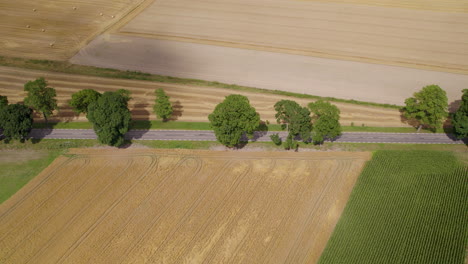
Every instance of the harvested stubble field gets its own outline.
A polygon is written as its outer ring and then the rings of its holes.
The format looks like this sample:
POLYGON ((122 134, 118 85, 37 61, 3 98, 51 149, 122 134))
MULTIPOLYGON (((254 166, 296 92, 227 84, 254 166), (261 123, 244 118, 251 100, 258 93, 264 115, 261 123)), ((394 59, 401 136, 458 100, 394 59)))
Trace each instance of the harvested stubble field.
POLYGON ((57 0, 52 1, 48 0, 2 0, 0 4, 0 33, 2 37, 0 41, 0 55, 41 59, 66 60, 75 54, 83 45, 102 32, 140 4, 144 0, 79 0, 75 1, 57 0))
MULTIPOLYGON (((139 120, 156 120, 152 109, 155 97, 154 92, 156 88, 163 88, 172 99, 177 119, 181 121, 207 122, 209 114, 214 110, 215 106, 223 100, 225 96, 233 93, 246 95, 257 110, 263 120, 268 120, 272 123, 276 122, 274 116, 274 104, 281 99, 292 99, 305 106, 313 100, 309 99, 300 99, 277 95, 239 91, 218 88, 171 84, 143 81, 104 78, 67 74, 40 71, 6 67, 0 67, 0 95, 7 96, 10 103, 22 102, 26 94, 24 90, 24 83, 42 76, 49 80, 49 85, 57 90, 59 109, 57 116, 51 119, 66 121, 86 121, 85 115, 77 116, 68 105, 72 94, 82 89, 94 89, 100 92, 113 91, 120 89, 127 89, 132 92, 129 107, 132 112, 132 118, 139 120)), ((362 123, 368 126, 393 127, 403 127, 408 125, 401 122, 400 114, 397 109, 391 109, 343 103, 334 103, 341 109, 341 121, 343 125, 348 125, 352 122, 359 127, 362 123)), ((43 117, 37 116, 37 120, 43 117)))
POLYGON ((339 3, 372 5, 386 7, 404 8, 422 10, 428 10, 448 12, 461 12, 468 13, 468 1, 452 0, 303 0, 306 1, 333 2, 339 3))
POLYGON ((314 263, 320 255, 344 207, 358 175, 365 163, 370 157, 370 153, 321 152, 317 153, 287 153, 245 152, 240 155, 236 152, 190 151, 135 149, 120 150, 98 149, 74 149, 66 156, 62 156, 10 199, 0 206, 0 262, 5 263, 57 263, 253 263, 314 263))
MULTIPOLYGON (((120 29, 119 33, 152 37, 174 37, 191 41, 211 41, 214 45, 234 46, 268 50, 275 49, 285 52, 332 58, 405 66, 468 74, 468 14, 428 11, 330 2, 275 0, 205 0, 201 1, 181 0, 158 0, 127 24, 120 29)), ((468 5, 462 3, 457 5, 461 11, 468 5)), ((442 5, 445 1, 432 1, 442 5)), ((408 1, 413 4, 419 1, 408 1)))

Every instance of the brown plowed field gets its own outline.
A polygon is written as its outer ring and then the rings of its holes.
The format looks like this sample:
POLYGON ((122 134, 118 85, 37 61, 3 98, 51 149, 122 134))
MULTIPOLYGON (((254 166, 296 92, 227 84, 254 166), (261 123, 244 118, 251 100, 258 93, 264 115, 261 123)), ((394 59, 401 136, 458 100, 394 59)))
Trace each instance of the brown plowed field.
POLYGON ((0 7, 0 55, 41 59, 65 60, 71 57, 84 45, 94 37, 119 20, 145 0, 79 0, 75 1, 57 0, 52 1, 48 0, 1 0, 0 7), (53 43, 53 48, 49 45, 53 43))
POLYGON ((330 152, 306 153, 227 152, 175 150, 146 150, 74 149, 69 155, 60 157, 16 194, 0 206, 0 262, 7 263, 159 263, 316 263, 345 205, 354 184, 364 164, 370 157, 370 153, 352 153, 330 152))
MULTIPOLYGON (((49 80, 49 85, 57 90, 57 97, 60 109, 53 119, 67 121, 86 121, 85 115, 76 116, 68 105, 72 94, 82 89, 94 89, 101 92, 108 91, 114 91, 118 89, 129 89, 132 93, 132 99, 129 104, 134 119, 147 120, 152 120, 156 119, 152 109, 155 100, 154 91, 158 88, 163 88, 171 98, 177 115, 177 120, 184 121, 196 121, 207 122, 209 114, 214 110, 215 106, 223 100, 225 96, 235 93, 246 95, 259 113, 262 119, 275 123, 273 104, 282 99, 292 99, 305 106, 313 100, 307 99, 300 99, 283 96, 239 91, 217 88, 169 84, 150 82, 73 75, 4 67, 0 67, 0 95, 7 96, 10 103, 22 102, 26 94, 24 90, 24 83, 42 76, 49 80)), ((351 121, 356 125, 391 127, 408 126, 401 122, 399 110, 340 103, 334 103, 341 109, 341 121, 343 125, 350 125, 351 121)))
MULTIPOLYGON (((341 3, 309 1, 270 0, 205 0, 201 1, 183 0, 158 0, 119 30, 120 33, 148 37, 170 37, 180 40, 208 43, 217 45, 269 50, 331 58, 404 66, 468 74, 468 13, 441 12, 341 3)), ((456 9, 466 12, 466 0, 452 5, 456 9)), ((422 1, 404 1, 410 4, 422 5, 422 1)), ((446 1, 429 1, 443 6, 446 1)), ((395 5, 404 5, 403 1, 397 1, 395 5)))

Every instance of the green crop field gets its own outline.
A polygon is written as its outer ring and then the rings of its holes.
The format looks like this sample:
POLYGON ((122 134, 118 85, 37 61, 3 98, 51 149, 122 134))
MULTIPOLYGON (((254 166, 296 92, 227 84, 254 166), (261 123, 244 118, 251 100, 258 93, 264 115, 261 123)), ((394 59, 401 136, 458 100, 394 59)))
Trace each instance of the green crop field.
POLYGON ((451 152, 427 151, 377 151, 371 160, 367 163, 354 188, 349 201, 322 255, 319 263, 426 263, 463 263, 468 239, 468 167, 461 164, 451 152))

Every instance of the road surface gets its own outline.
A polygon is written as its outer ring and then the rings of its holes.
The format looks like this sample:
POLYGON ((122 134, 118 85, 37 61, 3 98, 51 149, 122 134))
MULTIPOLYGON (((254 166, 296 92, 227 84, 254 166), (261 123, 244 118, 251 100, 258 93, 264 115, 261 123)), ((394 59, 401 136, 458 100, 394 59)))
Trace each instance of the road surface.
MULTIPOLYGON (((384 133, 362 132, 344 132, 342 136, 338 137, 334 142, 347 143, 396 143, 419 144, 464 144, 463 140, 457 140, 451 135, 440 133, 433 134, 427 133, 384 133)), ((186 141, 217 141, 213 131, 187 130, 131 130, 126 135, 126 139, 133 140, 163 140, 186 141)), ((43 139, 96 139, 97 137, 93 130, 89 129, 33 129, 30 134, 30 138, 43 139)), ((254 136, 250 141, 255 141, 260 142, 271 141, 270 136, 272 134, 278 133, 284 141, 288 133, 271 131, 272 132, 256 132, 254 136)))

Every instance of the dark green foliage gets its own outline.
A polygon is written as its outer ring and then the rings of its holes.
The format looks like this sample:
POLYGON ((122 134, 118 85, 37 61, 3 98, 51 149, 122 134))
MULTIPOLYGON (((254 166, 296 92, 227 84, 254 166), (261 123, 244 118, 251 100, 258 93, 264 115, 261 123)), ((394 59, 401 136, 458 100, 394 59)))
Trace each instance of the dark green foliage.
POLYGON ((293 149, 297 150, 298 146, 299 146, 297 141, 295 140, 291 134, 288 134, 288 135, 285 142, 284 143, 284 148, 287 150, 293 149))
POLYGON ((15 139, 22 140, 26 138, 31 130, 33 122, 32 110, 25 105, 17 104, 10 104, 0 110, 0 126, 3 130, 3 134, 6 140, 15 139))
POLYGON ((294 101, 288 100, 281 100, 276 103, 274 107, 276 112, 275 117, 277 118, 277 122, 282 125, 282 129, 287 129, 289 133, 288 138, 285 142, 285 148, 290 149, 297 148, 292 145, 298 144, 293 140, 296 136, 300 136, 303 141, 306 142, 310 140, 311 136, 312 125, 311 121, 310 112, 308 108, 302 107, 294 101))
POLYGON ((408 98, 404 101, 406 106, 402 109, 405 117, 410 120, 415 120, 419 127, 426 126, 433 129, 441 126, 443 122, 447 117, 448 113, 447 109, 448 107, 448 100, 445 91, 436 85, 430 85, 425 87, 421 91, 414 93, 413 97, 408 98))
POLYGON ((93 124, 94 129, 98 137, 99 142, 105 144, 113 146, 121 146, 124 142, 124 134, 128 131, 131 119, 131 115, 128 107, 129 93, 115 92, 106 92, 99 97, 97 101, 90 104, 88 108, 88 112, 87 117, 93 124))
POLYGON ((82 113, 87 113, 88 111, 88 106, 92 103, 96 101, 101 95, 100 93, 92 89, 85 89, 73 94, 72 93, 72 98, 70 102, 70 106, 72 106, 73 110, 74 111, 79 114, 82 113))
POLYGON ((282 142, 281 138, 280 138, 278 133, 274 134, 273 133, 270 137, 274 144, 278 146, 279 146, 283 143, 282 142))
POLYGON ((248 136, 252 136, 254 131, 259 125, 260 119, 259 115, 256 111, 250 104, 248 98, 242 95, 228 95, 224 101, 217 105, 213 113, 208 116, 218 141, 224 145, 230 147, 236 147, 241 141, 241 137, 245 132, 248 136))
POLYGON ((336 106, 325 101, 319 100, 314 103, 310 103, 309 106, 313 114, 312 118, 314 126, 314 131, 312 139, 315 144, 322 144, 325 139, 333 139, 340 135, 341 135, 341 126, 339 122, 340 116, 340 110, 336 106))
POLYGON ((355 186, 343 213, 322 255, 319 263, 345 263, 350 264, 373 263, 406 263, 410 264, 453 263, 464 263, 468 210, 468 168, 460 163, 451 152, 429 151, 377 151, 366 165, 355 186))
POLYGON ((468 89, 464 89, 460 106, 453 116, 452 122, 454 130, 455 135, 460 139, 467 137, 468 137, 468 89))
POLYGON ((30 81, 24 85, 24 89, 27 93, 24 103, 28 106, 43 114, 46 122, 49 116, 51 116, 54 110, 58 109, 56 97, 56 93, 55 89, 47 86, 46 80, 42 76, 34 81, 30 81))
POLYGON ((173 111, 172 105, 170 101, 169 102, 170 97, 166 95, 166 94, 163 89, 160 88, 155 91, 156 97, 155 104, 153 109, 155 114, 164 121, 166 121, 172 115, 173 111))
POLYGON ((0 109, 2 109, 2 108, 7 106, 8 105, 8 101, 7 96, 0 96, 0 109))

